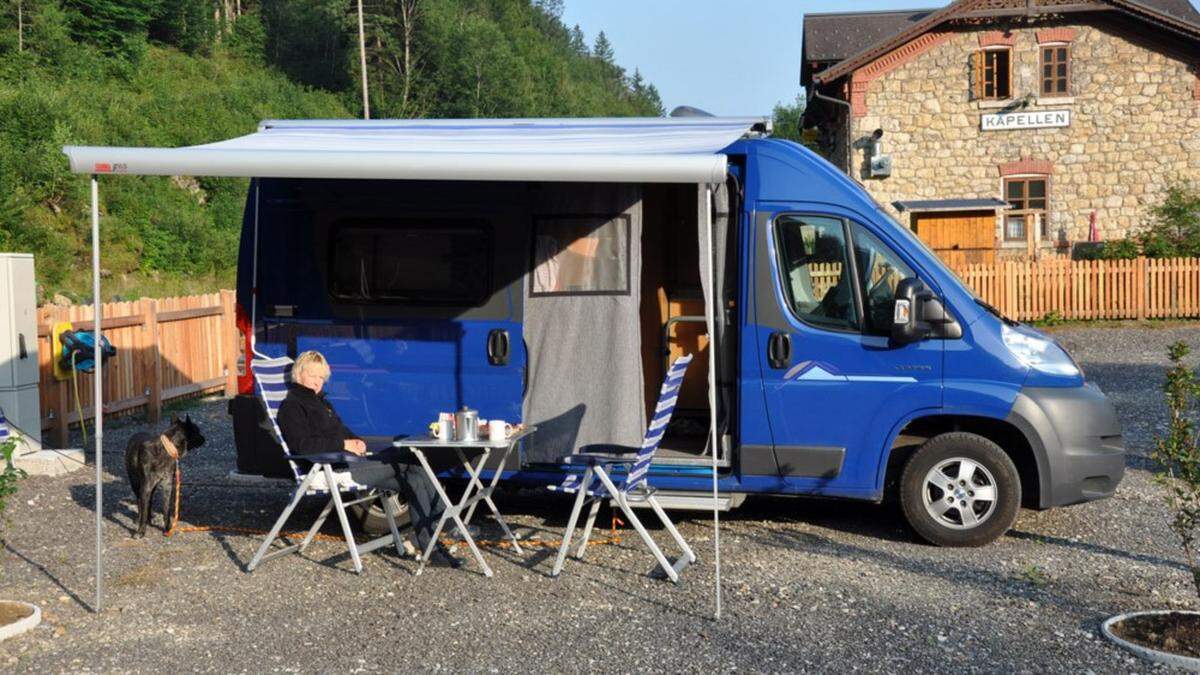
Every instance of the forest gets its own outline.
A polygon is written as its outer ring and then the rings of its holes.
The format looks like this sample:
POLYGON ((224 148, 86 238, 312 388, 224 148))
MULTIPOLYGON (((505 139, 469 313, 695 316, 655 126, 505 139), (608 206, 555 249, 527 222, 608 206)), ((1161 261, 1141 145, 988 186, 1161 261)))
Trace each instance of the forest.
MULTIPOLYGON (((357 4, 352 0, 0 0, 0 251, 35 252, 42 300, 82 298, 90 287, 87 177, 71 175, 60 147, 69 144, 180 146, 209 142, 251 132, 262 118, 360 117, 364 113, 360 84, 357 4)), ((375 118, 663 115, 659 92, 637 72, 622 68, 602 31, 589 41, 580 28, 562 24, 562 0, 363 0, 370 115, 375 118)), ((105 183, 102 195, 105 297, 132 297, 205 291, 230 286, 247 182, 243 179, 130 177, 105 183)))

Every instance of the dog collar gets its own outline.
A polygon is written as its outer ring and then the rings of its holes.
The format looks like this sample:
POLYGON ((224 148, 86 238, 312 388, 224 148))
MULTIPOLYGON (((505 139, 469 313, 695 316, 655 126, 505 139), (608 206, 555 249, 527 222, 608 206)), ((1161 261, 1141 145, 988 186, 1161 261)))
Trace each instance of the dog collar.
POLYGON ((166 434, 162 434, 159 439, 167 453, 172 459, 178 461, 179 459, 179 451, 176 446, 166 434))

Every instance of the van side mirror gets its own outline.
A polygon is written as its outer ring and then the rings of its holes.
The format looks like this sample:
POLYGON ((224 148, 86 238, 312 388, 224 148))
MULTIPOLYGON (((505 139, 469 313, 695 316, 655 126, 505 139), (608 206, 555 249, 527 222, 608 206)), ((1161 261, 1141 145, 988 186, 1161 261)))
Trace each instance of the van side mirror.
POLYGON ((951 314, 947 312, 942 302, 923 282, 916 278, 906 278, 897 284, 893 310, 893 320, 891 335, 893 342, 900 345, 909 344, 930 337, 957 339, 963 335, 961 327, 951 314))

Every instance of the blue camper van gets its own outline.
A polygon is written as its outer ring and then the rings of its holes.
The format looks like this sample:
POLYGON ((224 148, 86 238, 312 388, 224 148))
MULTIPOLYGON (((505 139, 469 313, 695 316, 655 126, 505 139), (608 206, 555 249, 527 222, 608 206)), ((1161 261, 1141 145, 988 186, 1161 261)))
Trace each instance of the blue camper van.
MULTIPOLYGON (((637 144, 656 144, 728 119, 668 120, 539 120, 353 124, 351 132, 387 134, 398 128, 417 139, 402 152, 433 157, 433 168, 404 180, 330 177, 265 177, 252 180, 241 241, 238 278, 238 319, 247 347, 271 356, 321 350, 333 365, 328 397, 351 428, 374 443, 423 433, 439 413, 469 406, 485 418, 537 424, 539 432, 499 470, 506 484, 538 487, 562 481, 559 459, 588 444, 636 444, 667 364, 682 353, 697 353, 674 419, 650 472, 650 481, 674 508, 707 507, 715 459, 723 504, 732 509, 748 494, 794 495, 879 501, 894 497, 918 535, 941 546, 987 544, 1010 528, 1020 506, 1043 509, 1111 496, 1125 467, 1122 433, 1112 405, 1053 338, 1008 318, 978 298, 907 228, 897 223, 855 182, 803 146, 771 137, 766 120, 735 121, 731 136, 640 153, 637 144), (437 164, 440 143, 485 142, 497 166, 480 170, 481 156, 437 164), (716 161, 710 178, 686 181, 653 163, 716 161), (558 167, 529 174, 531 162, 558 167)), ((232 402, 241 471, 266 474, 281 470, 246 368, 240 379, 243 395, 232 402)), ((347 122, 263 123, 267 133, 296 128, 343 133, 347 122)))

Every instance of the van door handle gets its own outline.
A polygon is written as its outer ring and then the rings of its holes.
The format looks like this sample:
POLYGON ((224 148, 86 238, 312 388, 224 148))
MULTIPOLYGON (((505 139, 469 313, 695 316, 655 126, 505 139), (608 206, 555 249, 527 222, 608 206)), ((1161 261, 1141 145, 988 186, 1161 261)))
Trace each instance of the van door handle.
POLYGON ((487 342, 487 351, 489 364, 495 366, 501 366, 508 365, 510 356, 510 337, 508 331, 503 329, 494 329, 489 332, 487 342))
POLYGON ((23 333, 18 334, 19 348, 19 358, 23 360, 28 358, 28 354, 27 350, 25 337, 23 333))
POLYGON ((774 369, 786 369, 791 365, 792 353, 792 343, 790 334, 785 332, 777 332, 770 335, 768 343, 768 358, 770 367, 774 369))

